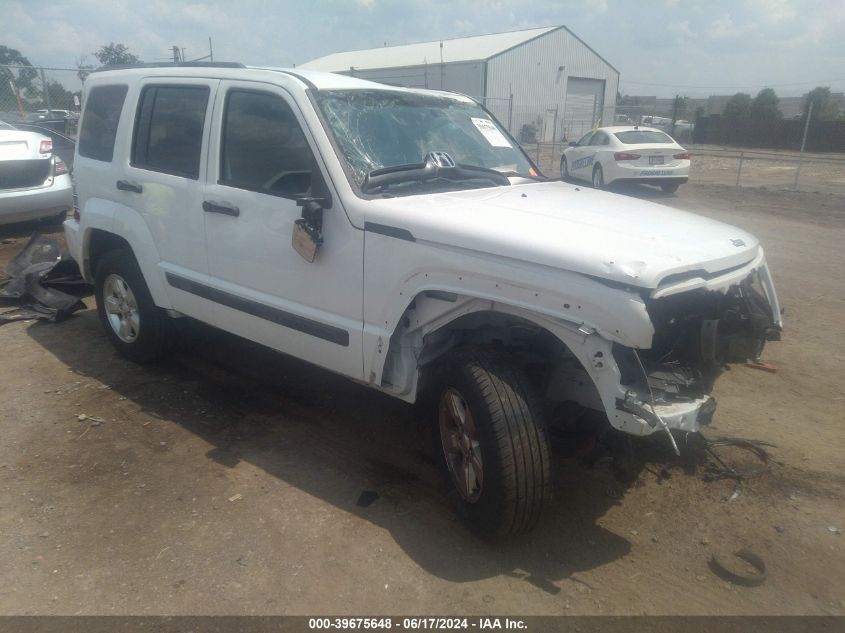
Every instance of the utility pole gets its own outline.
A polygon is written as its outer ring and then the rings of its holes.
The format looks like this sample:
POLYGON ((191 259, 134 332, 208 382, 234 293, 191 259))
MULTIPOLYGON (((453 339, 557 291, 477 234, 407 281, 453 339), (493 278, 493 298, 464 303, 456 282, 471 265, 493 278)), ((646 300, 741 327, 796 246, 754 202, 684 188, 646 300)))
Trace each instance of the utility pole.
POLYGON ((49 119, 49 114, 52 110, 51 99, 49 90, 47 82, 45 76, 43 66, 40 70, 40 74, 45 97, 48 114, 49 119))
POLYGON ((212 40, 210 36, 209 35, 208 41, 209 39, 209 58, 210 62, 214 62, 213 53, 212 40))
POLYGON ((805 146, 810 122, 812 116, 814 105, 814 101, 810 100, 809 106, 805 123, 801 145, 800 152, 802 156, 799 160, 796 170, 794 180, 793 187, 794 191, 798 189, 798 185, 803 159, 803 154, 805 150, 805 146))
POLYGON ((680 96, 676 93, 673 103, 673 107, 671 129, 671 136, 674 137, 677 118, 677 114, 680 96))
POLYGON ((174 45, 173 47, 172 45, 173 62, 178 64, 181 60, 180 59, 181 54, 180 47, 176 45, 174 45))
POLYGON ((444 78, 443 45, 442 39, 439 44, 440 54, 440 83, 439 90, 445 90, 444 85, 444 78))
POLYGON ((805 123, 802 140, 800 151, 803 154, 805 150, 805 146, 808 133, 808 130, 814 107, 814 101, 810 100, 809 107, 805 123))

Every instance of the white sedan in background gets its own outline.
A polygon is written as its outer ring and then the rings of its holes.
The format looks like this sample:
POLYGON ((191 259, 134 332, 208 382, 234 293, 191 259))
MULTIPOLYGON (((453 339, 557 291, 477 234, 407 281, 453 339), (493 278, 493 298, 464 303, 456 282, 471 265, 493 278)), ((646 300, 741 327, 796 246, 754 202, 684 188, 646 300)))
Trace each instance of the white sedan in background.
POLYGON ((64 220, 67 212, 72 206, 72 183, 67 166, 62 159, 53 153, 53 142, 51 138, 33 131, 19 130, 12 125, 0 122, 0 225, 37 219, 64 220))
POLYGON ((562 155, 560 165, 561 178, 565 180, 572 178, 589 181, 596 188, 602 188, 612 183, 633 182, 660 186, 664 192, 675 192, 680 185, 688 181, 690 162, 690 154, 670 136, 658 129, 638 126, 615 126, 600 128, 590 131, 576 143, 571 143, 562 155))

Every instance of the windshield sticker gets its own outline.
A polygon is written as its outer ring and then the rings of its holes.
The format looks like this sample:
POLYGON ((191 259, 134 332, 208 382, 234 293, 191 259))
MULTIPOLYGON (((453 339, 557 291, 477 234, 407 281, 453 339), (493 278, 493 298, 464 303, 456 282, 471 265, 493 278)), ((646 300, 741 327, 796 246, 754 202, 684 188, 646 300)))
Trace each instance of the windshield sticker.
POLYGON ((503 147, 512 148, 511 144, 494 124, 488 119, 471 117, 472 122, 478 130, 493 147, 503 147))

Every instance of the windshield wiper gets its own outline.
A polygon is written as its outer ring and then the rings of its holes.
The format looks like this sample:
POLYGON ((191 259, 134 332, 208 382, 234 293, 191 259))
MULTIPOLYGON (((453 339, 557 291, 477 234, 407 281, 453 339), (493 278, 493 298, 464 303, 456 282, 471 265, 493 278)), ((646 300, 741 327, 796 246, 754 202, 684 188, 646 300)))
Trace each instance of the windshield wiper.
POLYGON ((458 181, 477 180, 481 179, 492 183, 496 186, 503 186, 511 184, 508 178, 505 174, 493 169, 478 166, 464 165, 457 165, 446 167, 439 166, 430 161, 425 163, 417 163, 395 166, 373 170, 367 174, 361 186, 362 192, 367 193, 387 187, 392 184, 412 182, 426 182, 440 180, 458 181))

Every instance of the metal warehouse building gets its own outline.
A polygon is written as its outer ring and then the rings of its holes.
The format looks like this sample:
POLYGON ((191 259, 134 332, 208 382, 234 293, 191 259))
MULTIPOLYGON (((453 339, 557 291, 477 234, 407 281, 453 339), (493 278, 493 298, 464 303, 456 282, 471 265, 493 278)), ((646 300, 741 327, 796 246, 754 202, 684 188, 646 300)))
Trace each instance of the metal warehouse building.
POLYGON ((565 26, 557 26, 405 45, 336 53, 304 63, 301 68, 341 73, 392 85, 448 90, 465 94, 481 100, 523 142, 575 139, 598 123, 613 124, 619 72, 565 26))

